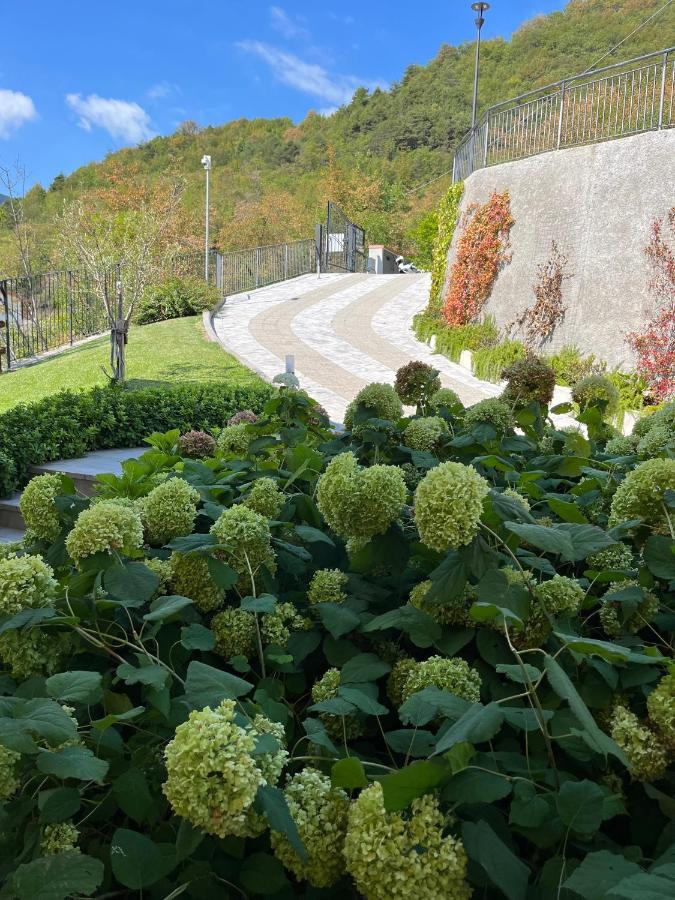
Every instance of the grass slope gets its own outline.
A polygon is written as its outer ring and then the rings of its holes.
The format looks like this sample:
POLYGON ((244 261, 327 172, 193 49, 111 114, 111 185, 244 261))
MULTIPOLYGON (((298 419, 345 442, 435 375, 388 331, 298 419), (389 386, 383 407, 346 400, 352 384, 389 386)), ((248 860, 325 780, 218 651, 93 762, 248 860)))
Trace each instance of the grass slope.
MULTIPOLYGON (((131 327, 127 352, 127 377, 130 388, 150 387, 170 383, 188 383, 220 381, 241 385, 261 383, 260 378, 223 350, 219 345, 206 340, 200 317, 190 317, 143 326, 131 327)), ((64 389, 76 390, 106 385, 107 378, 103 370, 109 368, 109 338, 105 336, 36 364, 0 375, 0 412, 22 402, 31 402, 64 389)))

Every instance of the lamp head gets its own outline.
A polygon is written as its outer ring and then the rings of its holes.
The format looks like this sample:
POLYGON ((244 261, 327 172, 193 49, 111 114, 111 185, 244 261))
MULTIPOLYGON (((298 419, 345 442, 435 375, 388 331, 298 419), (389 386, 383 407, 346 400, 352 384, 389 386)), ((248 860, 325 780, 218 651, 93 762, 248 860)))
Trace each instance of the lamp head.
POLYGON ((481 14, 486 11, 490 8, 490 4, 486 2, 476 2, 471 4, 471 9, 481 14))
POLYGON ((201 160, 201 163, 205 170, 205 171, 209 171, 211 168, 211 155, 204 155, 201 160))

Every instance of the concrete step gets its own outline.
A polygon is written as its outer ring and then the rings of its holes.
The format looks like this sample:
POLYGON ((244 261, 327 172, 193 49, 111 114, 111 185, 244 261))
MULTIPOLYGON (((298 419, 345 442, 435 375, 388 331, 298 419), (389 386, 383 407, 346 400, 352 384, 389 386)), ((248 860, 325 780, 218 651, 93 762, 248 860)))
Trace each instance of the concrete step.
POLYGON ((25 525, 19 507, 20 493, 16 492, 10 497, 0 501, 0 529, 8 529, 14 531, 24 531, 25 525))
POLYGON ((24 535, 24 531, 22 530, 13 529, 0 527, 0 544, 7 543, 12 543, 20 541, 24 535))

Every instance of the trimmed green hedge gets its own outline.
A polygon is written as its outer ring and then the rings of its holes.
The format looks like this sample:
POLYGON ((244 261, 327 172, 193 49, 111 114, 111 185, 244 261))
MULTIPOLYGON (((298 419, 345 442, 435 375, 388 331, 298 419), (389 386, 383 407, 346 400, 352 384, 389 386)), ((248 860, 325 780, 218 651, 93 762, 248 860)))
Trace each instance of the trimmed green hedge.
POLYGON ((80 393, 64 391, 34 403, 19 405, 0 416, 0 453, 11 460, 15 469, 11 478, 5 477, 0 485, 6 495, 25 482, 29 466, 42 464, 49 461, 81 456, 93 450, 139 446, 150 432, 178 428, 182 431, 222 427, 230 416, 240 409, 260 410, 274 390, 267 386, 235 386, 219 383, 131 390, 117 387, 96 388, 80 393))

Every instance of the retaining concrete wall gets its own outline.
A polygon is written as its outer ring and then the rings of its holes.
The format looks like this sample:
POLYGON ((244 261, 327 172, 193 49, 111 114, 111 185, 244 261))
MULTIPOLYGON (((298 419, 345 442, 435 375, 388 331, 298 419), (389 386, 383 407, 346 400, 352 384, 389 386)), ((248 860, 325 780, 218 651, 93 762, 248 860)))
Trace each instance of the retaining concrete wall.
MULTIPOLYGON (((572 343, 584 352, 593 352, 613 366, 631 367, 633 360, 624 335, 639 326, 653 313, 653 303, 648 292, 649 267, 644 253, 653 219, 664 216, 675 203, 675 129, 642 134, 598 144, 554 152, 477 171, 466 180, 461 206, 462 212, 473 202, 485 202, 492 191, 510 191, 512 215, 516 221, 511 231, 512 257, 499 274, 483 312, 493 315, 502 329, 534 302, 533 287, 537 278, 537 267, 549 258, 552 239, 569 259, 568 270, 573 276, 562 285, 566 316, 542 351, 551 352, 572 343)), ((455 254, 455 246, 462 229, 458 226, 448 256, 447 280, 455 254)))

